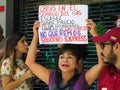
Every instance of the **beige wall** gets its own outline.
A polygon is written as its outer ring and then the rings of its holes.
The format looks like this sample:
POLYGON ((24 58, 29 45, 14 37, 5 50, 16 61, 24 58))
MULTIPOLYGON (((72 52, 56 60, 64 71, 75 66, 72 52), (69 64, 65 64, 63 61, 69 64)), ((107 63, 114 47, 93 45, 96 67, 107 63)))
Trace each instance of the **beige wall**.
POLYGON ((0 24, 2 25, 4 32, 4 36, 7 36, 5 37, 9 36, 9 35, 13 30, 13 0, 0 0, 0 6, 4 6, 5 10, 1 12, 0 13, 0 24))
POLYGON ((0 12, 0 23, 4 31, 4 36, 6 36, 6 0, 0 0, 0 6, 4 6, 5 10, 0 12))

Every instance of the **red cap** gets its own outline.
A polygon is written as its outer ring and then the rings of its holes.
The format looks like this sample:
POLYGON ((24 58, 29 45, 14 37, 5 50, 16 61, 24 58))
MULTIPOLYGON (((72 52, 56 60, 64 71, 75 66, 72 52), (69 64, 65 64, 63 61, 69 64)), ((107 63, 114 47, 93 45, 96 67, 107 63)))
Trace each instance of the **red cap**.
POLYGON ((116 42, 120 42, 120 27, 116 27, 111 29, 110 29, 104 34, 100 36, 98 36, 92 37, 93 42, 96 42, 101 43, 107 41, 116 42))

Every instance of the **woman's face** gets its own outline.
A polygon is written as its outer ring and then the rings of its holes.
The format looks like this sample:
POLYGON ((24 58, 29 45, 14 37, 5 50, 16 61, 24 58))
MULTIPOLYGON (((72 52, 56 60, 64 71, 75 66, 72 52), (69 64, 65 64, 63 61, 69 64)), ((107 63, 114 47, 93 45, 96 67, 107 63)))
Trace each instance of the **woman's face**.
POLYGON ((58 62, 59 67, 62 72, 72 72, 70 71, 75 72, 76 68, 78 67, 77 62, 77 58, 73 55, 71 55, 73 54, 69 51, 64 52, 66 53, 60 54, 59 59, 59 64, 58 62))
POLYGON ((24 35, 18 42, 15 48, 16 50, 16 52, 21 53, 27 53, 28 49, 28 44, 24 35))

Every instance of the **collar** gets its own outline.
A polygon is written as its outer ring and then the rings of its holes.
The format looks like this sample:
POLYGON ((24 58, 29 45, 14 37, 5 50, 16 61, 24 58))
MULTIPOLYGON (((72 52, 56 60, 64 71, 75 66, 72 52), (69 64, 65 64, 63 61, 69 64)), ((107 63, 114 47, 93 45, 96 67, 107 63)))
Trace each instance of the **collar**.
POLYGON ((108 68, 110 77, 111 76, 113 76, 117 74, 120 74, 120 69, 118 69, 113 65, 109 65, 108 68))

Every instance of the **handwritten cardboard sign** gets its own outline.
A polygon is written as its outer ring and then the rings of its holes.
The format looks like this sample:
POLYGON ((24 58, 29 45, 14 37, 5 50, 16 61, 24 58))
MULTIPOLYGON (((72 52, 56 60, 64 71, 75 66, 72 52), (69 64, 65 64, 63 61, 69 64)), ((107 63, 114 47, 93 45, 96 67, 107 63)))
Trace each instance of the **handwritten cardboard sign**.
POLYGON ((86 5, 40 5, 39 8, 39 19, 41 26, 40 24, 39 33, 39 43, 42 44, 60 44, 64 43, 81 44, 86 44, 88 43, 88 39, 86 23, 87 23, 86 20, 88 17, 88 6, 86 5))

